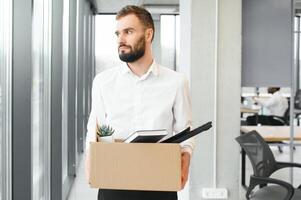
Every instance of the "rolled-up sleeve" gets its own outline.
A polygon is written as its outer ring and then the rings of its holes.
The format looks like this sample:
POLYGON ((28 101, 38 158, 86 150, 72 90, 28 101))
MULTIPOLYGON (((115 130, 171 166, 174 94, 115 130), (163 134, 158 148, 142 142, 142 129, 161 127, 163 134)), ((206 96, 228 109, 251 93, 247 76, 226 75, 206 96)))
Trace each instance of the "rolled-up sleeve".
MULTIPOLYGON (((176 97, 173 108, 174 120, 173 128, 175 133, 178 133, 188 127, 191 127, 192 123, 191 98, 190 100, 190 97, 189 84, 187 79, 186 79, 184 75, 181 74, 179 83, 177 91, 176 97)), ((190 153, 191 155, 195 145, 195 138, 191 138, 181 143, 182 151, 185 151, 190 153)))

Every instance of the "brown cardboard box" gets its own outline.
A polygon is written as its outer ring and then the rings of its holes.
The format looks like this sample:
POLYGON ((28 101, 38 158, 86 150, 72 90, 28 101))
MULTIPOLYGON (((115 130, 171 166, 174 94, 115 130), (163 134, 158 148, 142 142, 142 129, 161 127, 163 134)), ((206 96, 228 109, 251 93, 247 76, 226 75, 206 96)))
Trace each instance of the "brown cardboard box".
POLYGON ((95 188, 110 189, 141 190, 166 191, 177 191, 181 190, 181 150, 178 144, 139 143, 115 143, 91 142, 90 151, 90 185, 95 188))

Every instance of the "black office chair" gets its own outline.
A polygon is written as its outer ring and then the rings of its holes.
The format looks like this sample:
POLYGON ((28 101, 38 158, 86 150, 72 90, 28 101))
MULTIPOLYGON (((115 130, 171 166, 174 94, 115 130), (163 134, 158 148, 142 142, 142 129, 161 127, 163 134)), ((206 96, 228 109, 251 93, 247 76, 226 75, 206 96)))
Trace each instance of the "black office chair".
MULTIPOLYGON (((254 126, 259 124, 263 125, 276 126, 284 126, 289 125, 289 108, 287 108, 283 117, 279 116, 271 115, 258 115, 248 116, 246 120, 246 124, 249 126, 254 126)), ((282 147, 279 145, 277 146, 280 153, 284 152, 283 151, 282 147)), ((269 142, 267 143, 274 143, 276 142, 269 142)), ((282 143, 284 142, 280 142, 281 144, 282 143)))
POLYGON ((289 125, 289 121, 288 123, 287 118, 273 115, 252 115, 247 117, 246 120, 247 125, 251 125, 249 126, 261 124, 262 125, 279 126, 289 125))
POLYGON ((240 136, 235 139, 240 145, 246 153, 248 157, 251 162, 253 169, 253 175, 250 176, 250 183, 246 195, 246 199, 257 200, 301 200, 301 184, 298 188, 294 188, 291 184, 278 179, 270 178, 271 174, 280 169, 287 167, 297 167, 301 168, 301 164, 293 163, 277 162, 275 159, 273 154, 268 145, 260 135, 255 131, 251 131, 240 136), (258 190, 254 191, 253 190, 256 186, 260 186, 258 190))

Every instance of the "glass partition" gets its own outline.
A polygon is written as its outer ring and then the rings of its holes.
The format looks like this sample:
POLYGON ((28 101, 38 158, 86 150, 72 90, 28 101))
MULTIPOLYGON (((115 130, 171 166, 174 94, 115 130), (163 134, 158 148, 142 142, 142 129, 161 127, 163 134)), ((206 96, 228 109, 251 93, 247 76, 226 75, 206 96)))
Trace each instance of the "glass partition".
MULTIPOLYGON (((295 86, 296 92, 293 93, 295 94, 294 101, 294 108, 293 115, 295 119, 295 123, 297 127, 295 127, 294 134, 295 136, 300 134, 301 130, 300 124, 301 122, 301 84, 300 57, 300 52, 301 54, 300 47, 301 26, 301 22, 300 17, 301 16, 300 9, 297 9, 295 15, 296 13, 294 20, 294 54, 295 74, 296 74, 295 79, 295 86)), ((293 150, 292 154, 293 160, 294 162, 301 163, 301 141, 299 140, 294 140, 293 150)), ((301 183, 301 170, 295 169, 297 170, 294 170, 292 175, 293 179, 293 182, 295 186, 301 183)))
MULTIPOLYGON (((266 141, 269 145, 277 161, 290 162, 290 150, 289 146, 290 128, 290 121, 289 117, 290 105, 291 88, 287 87, 250 87, 242 87, 241 102, 241 124, 243 133, 247 130, 256 130, 266 141), (284 134, 288 138, 283 141, 279 139, 279 134, 284 134)), ((289 168, 275 172, 272 177, 290 182, 290 175, 289 168)), ((249 176, 252 172, 251 164, 247 158, 245 168, 246 166, 246 183, 248 184, 249 180, 249 176)))
MULTIPOLYGON (((287 83, 285 83, 276 77, 268 76, 271 75, 276 75, 283 79, 283 73, 275 68, 273 63, 269 65, 274 68, 270 74, 262 73, 242 73, 242 85, 247 87, 242 87, 241 102, 241 122, 242 130, 257 130, 269 145, 277 161, 292 162, 300 163, 301 154, 300 149, 301 134, 300 119, 301 110, 300 57, 300 9, 296 9, 293 25, 291 22, 291 15, 286 15, 288 16, 286 25, 290 27, 284 31, 290 31, 283 36, 290 39, 287 43, 292 46, 287 50, 281 47, 281 51, 289 55, 293 52, 286 63, 285 67, 281 66, 281 68, 286 70, 291 78, 286 79, 287 83), (256 79, 256 82, 246 84, 251 76, 262 78, 262 80, 256 79), (280 90, 272 91, 276 88, 280 88, 280 90), (291 35, 293 35, 293 40, 291 40, 291 35)), ((277 171, 271 176, 291 183, 296 186, 300 181, 300 170, 292 170, 292 168, 287 168, 277 171)), ((261 31, 261 40, 264 34, 270 34, 262 26, 264 22, 255 21, 248 30, 256 28, 261 31)), ((263 53, 261 44, 255 44, 254 42, 247 48, 260 49, 263 53)), ((276 60, 270 59, 269 52, 262 57, 271 63, 276 60)), ((250 55, 243 51, 246 55, 242 55, 242 59, 249 58, 252 64, 257 63, 250 59, 250 55)), ((251 172, 250 164, 247 159, 246 167, 246 171, 251 172)), ((254 34, 248 32, 248 36, 256 38, 254 34)), ((243 23, 243 29, 246 29, 246 23, 243 23)), ((277 40, 276 42, 281 41, 282 45, 284 40, 277 40)), ((247 69, 245 61, 243 65, 247 69)), ((276 28, 279 30, 279 23, 276 28)), ((266 46, 272 49, 270 45, 266 46)), ((286 7, 291 10, 290 6, 286 7)), ((282 15, 281 19, 285 19, 282 15)), ((248 179, 244 182, 248 183, 248 179)), ((273 38, 276 39, 278 35, 273 38)), ((245 131, 241 131, 243 134, 245 131)), ((271 11, 274 12, 273 8, 271 11)), ((242 45, 246 46, 247 44, 242 45)))

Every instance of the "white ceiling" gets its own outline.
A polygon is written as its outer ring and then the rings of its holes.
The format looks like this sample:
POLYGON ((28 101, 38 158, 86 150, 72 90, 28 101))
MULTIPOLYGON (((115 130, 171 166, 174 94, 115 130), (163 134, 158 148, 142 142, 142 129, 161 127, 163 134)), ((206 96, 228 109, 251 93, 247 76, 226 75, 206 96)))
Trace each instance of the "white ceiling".
POLYGON ((179 5, 179 0, 93 0, 96 10, 97 13, 115 13, 121 9, 123 7, 127 5, 140 5, 138 6, 145 5, 154 5, 160 7, 160 6, 165 7, 165 8, 169 6, 173 7, 173 5, 179 5))
MULTIPOLYGON (((160 6, 165 8, 169 6, 176 5, 178 6, 179 4, 179 0, 89 0, 92 1, 95 6, 95 8, 97 13, 114 13, 118 12, 121 8, 127 5, 155 5, 159 7, 161 7, 160 6)), ((295 8, 297 9, 301 9, 301 0, 295 0, 295 8)))

